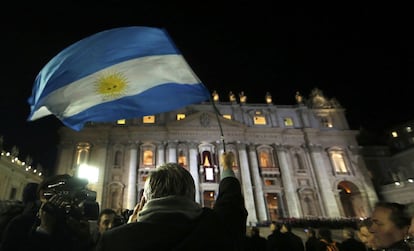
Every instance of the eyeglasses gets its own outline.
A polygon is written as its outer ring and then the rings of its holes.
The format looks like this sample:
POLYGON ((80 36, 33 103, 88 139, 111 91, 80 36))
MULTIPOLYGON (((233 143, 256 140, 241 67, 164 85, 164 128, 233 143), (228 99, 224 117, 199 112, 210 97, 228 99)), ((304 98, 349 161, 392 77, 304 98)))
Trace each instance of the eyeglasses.
POLYGON ((414 248, 414 237, 412 235, 408 235, 404 238, 404 242, 412 249, 414 248))

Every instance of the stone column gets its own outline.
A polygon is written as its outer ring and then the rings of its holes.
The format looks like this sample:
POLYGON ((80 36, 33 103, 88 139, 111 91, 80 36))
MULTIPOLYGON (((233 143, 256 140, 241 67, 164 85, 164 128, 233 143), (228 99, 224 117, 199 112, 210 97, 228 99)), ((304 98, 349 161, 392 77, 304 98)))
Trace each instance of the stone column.
POLYGON ((137 178, 137 147, 135 144, 131 145, 130 144, 129 150, 130 154, 129 167, 128 180, 127 201, 127 205, 126 205, 128 209, 133 209, 135 206, 137 202, 136 186, 137 178))
POLYGON ((165 148, 164 143, 161 143, 157 145, 157 154, 156 158, 157 157, 156 161, 155 166, 159 166, 165 164, 165 148))
POLYGON ((319 184, 316 177, 316 170, 310 155, 310 149, 306 146, 308 145, 303 143, 302 148, 305 154, 304 156, 305 158, 306 164, 309 168, 310 173, 311 177, 313 190, 315 198, 314 205, 316 212, 315 210, 316 215, 326 215, 323 199, 321 199, 319 184))
POLYGON ((250 168, 252 176, 254 194, 255 196, 255 202, 259 220, 261 222, 263 222, 267 220, 266 206, 266 203, 264 199, 263 188, 262 183, 263 185, 262 177, 260 176, 257 156, 255 146, 252 144, 248 146, 250 161, 250 168))
POLYGON ((103 182, 107 180, 106 167, 112 165, 108 165, 107 161, 108 151, 108 141, 104 140, 93 141, 93 149, 89 155, 88 164, 98 168, 99 172, 98 177, 98 182, 95 184, 91 184, 92 190, 96 191, 97 195, 96 201, 102 205, 102 202, 107 198, 103 199, 104 192, 108 187, 104 187, 109 183, 103 182))
POLYGON ((241 173, 242 182, 241 183, 243 191, 246 209, 248 210, 247 224, 254 224, 258 222, 257 218, 253 193, 251 180, 248 163, 248 159, 246 149, 246 145, 242 143, 238 143, 239 165, 241 173))
POLYGON ((200 203, 201 205, 200 192, 200 185, 198 167, 199 169, 199 164, 197 160, 198 153, 197 149, 197 145, 194 143, 189 143, 189 162, 188 160, 189 168, 190 172, 194 180, 195 185, 196 199, 195 197, 196 202, 200 203))
POLYGON ((177 155, 176 146, 177 144, 175 142, 169 141, 167 147, 167 162, 170 163, 172 162, 175 163, 177 162, 177 155))
POLYGON ((76 152, 74 152, 74 147, 76 147, 76 144, 75 144, 64 142, 65 143, 61 143, 58 147, 58 153, 57 155, 58 157, 56 161, 56 168, 55 173, 58 174, 67 173, 71 173, 74 168, 76 167, 72 165, 74 164, 72 160, 76 156, 76 152))
POLYGON ((360 216, 362 217, 369 217, 370 213, 373 209, 373 207, 371 207, 369 203, 369 199, 366 191, 361 191, 361 196, 362 200, 364 203, 364 205, 362 205, 363 212, 360 212, 364 214, 362 215, 360 216))
POLYGON ((288 207, 289 217, 301 217, 300 210, 300 205, 296 190, 296 185, 295 187, 296 182, 291 171, 288 160, 288 157, 286 153, 287 150, 285 146, 280 145, 276 145, 277 154, 279 161, 281 172, 281 176, 285 195, 287 207, 288 207))
POLYGON ((288 217, 288 215, 284 214, 288 211, 285 210, 287 210, 285 204, 285 200, 283 198, 285 197, 285 193, 282 191, 279 193, 277 193, 277 199, 279 203, 280 208, 278 208, 278 215, 284 217, 288 217), (280 211, 284 213, 283 214, 280 214, 280 211))
POLYGON ((321 154, 322 148, 320 145, 314 145, 310 144, 309 146, 312 165, 313 165, 318 184, 319 189, 319 193, 322 199, 326 214, 328 214, 324 216, 333 217, 339 217, 340 215, 334 192, 336 189, 331 186, 331 183, 328 175, 330 167, 326 167, 324 163, 323 158, 321 154))

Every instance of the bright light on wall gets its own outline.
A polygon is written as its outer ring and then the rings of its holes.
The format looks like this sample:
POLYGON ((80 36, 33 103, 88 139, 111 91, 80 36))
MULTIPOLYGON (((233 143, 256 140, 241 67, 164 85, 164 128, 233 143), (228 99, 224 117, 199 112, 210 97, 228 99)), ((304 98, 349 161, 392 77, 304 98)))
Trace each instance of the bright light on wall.
POLYGON ((97 167, 91 166, 85 164, 81 164, 78 169, 78 177, 81 178, 87 179, 90 184, 99 182, 98 181, 99 174, 99 170, 97 167))

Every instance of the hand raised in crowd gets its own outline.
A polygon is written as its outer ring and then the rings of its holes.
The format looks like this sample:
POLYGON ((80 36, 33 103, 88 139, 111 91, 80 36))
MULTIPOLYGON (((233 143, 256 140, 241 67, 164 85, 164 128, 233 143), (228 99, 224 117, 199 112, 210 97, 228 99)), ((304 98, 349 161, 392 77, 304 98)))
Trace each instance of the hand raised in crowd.
POLYGON ((126 223, 131 223, 139 221, 138 220, 138 214, 142 209, 144 206, 146 202, 145 196, 142 196, 140 201, 134 208, 133 212, 128 219, 128 222, 126 223))
POLYGON ((221 165, 222 165, 224 170, 231 169, 233 165, 234 161, 234 155, 230 153, 231 154, 224 152, 221 156, 221 165))

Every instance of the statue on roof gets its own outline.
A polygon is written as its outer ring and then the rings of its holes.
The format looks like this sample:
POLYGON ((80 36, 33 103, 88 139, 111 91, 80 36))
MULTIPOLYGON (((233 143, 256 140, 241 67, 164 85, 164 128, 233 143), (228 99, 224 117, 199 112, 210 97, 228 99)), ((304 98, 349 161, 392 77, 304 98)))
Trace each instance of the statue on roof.
POLYGON ((297 104, 303 104, 303 96, 301 95, 299 91, 296 91, 295 97, 297 104))
POLYGON ((231 90, 229 93, 229 101, 231 102, 235 102, 236 100, 236 98, 233 92, 231 90))
POLYGON ((246 103, 247 98, 245 94, 244 95, 244 91, 241 91, 239 94, 239 98, 241 103, 246 103))
POLYGON ((310 99, 310 106, 313 108, 327 108, 325 109, 334 108, 340 108, 341 106, 339 102, 334 98, 330 99, 327 99, 321 90, 317 88, 314 88, 311 92, 309 99, 310 99))

